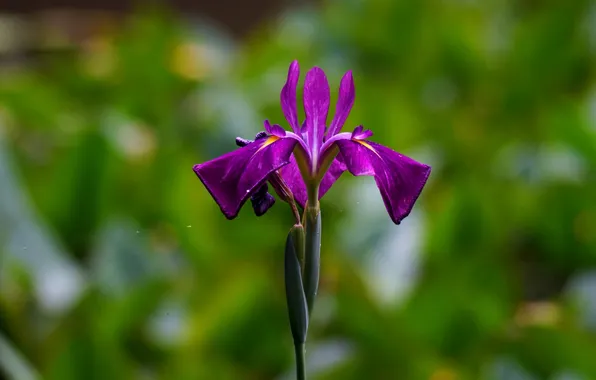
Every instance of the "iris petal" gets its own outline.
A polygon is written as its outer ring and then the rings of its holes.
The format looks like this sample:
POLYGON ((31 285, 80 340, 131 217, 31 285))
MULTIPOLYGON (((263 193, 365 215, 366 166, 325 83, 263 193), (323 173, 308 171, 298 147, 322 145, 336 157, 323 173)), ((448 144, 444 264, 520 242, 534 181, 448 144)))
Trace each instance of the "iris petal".
POLYGON ((265 181, 250 197, 253 209, 256 216, 261 216, 265 214, 267 210, 271 208, 275 204, 275 199, 268 191, 268 186, 265 181))
POLYGON ((300 206, 304 207, 307 199, 307 190, 298 165, 293 154, 290 158, 289 164, 285 166, 280 169, 280 173, 284 181, 288 186, 292 192, 295 200, 297 201, 300 206))
POLYGON ((289 68, 286 82, 281 92, 280 97, 282 110, 286 119, 296 134, 300 135, 300 126, 298 120, 297 114, 296 97, 297 85, 300 73, 299 65, 297 61, 293 61, 289 68))
POLYGON ((288 164, 297 140, 270 136, 266 138, 261 138, 250 144, 212 160, 202 164, 194 165, 193 170, 216 201, 224 215, 229 219, 235 218, 244 202, 265 182, 269 174, 288 164))
POLYGON ((336 104, 336 111, 327 133, 327 139, 338 133, 343 126, 350 112, 355 100, 355 91, 353 79, 351 71, 348 71, 342 78, 340 85, 338 100, 336 104))
POLYGON ((368 138, 372 136, 373 132, 369 130, 364 130, 364 127, 361 125, 357 126, 352 133, 351 138, 357 140, 363 140, 368 138))
POLYGON ((430 166, 418 162, 379 144, 370 141, 350 140, 341 140, 336 142, 343 157, 346 167, 355 176, 374 176, 389 215, 394 223, 398 224, 408 215, 426 183, 431 170, 430 166))
POLYGON ((327 79, 322 69, 314 66, 307 74, 305 79, 303 96, 306 119, 306 125, 307 143, 311 149, 313 160, 316 164, 316 157, 321 146, 325 130, 330 100, 330 92, 327 79))
POLYGON ((264 128, 267 133, 278 137, 283 137, 286 135, 286 131, 279 125, 277 124, 271 125, 269 121, 270 120, 265 120, 264 123, 264 128))
POLYGON ((343 173, 347 168, 344 162, 341 154, 339 154, 332 163, 322 179, 319 190, 319 199, 321 199, 325 194, 332 186, 335 182, 343 173))

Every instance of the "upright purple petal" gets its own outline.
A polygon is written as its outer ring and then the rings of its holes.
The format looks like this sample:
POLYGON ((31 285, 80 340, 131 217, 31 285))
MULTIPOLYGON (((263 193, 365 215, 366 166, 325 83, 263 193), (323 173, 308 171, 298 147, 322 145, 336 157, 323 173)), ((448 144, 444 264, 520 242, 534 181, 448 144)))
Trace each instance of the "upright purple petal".
POLYGON ((350 112, 355 100, 355 91, 353 79, 351 71, 348 71, 342 78, 340 85, 339 92, 338 101, 337 101, 335 114, 327 133, 327 139, 339 132, 344 124, 350 112))
POLYGON ((394 223, 398 224, 410 213, 430 174, 431 168, 427 165, 418 162, 379 144, 369 141, 339 140, 337 144, 343 156, 346 167, 354 175, 359 176, 364 175, 373 176, 380 191, 387 210, 394 223))
POLYGON ((289 163, 292 152, 297 140, 280 138, 273 136, 266 138, 261 138, 246 146, 204 163, 195 165, 193 169, 228 219, 235 218, 244 202, 265 182, 270 173, 289 163))
POLYGON ((322 144, 323 137, 325 132, 326 122, 329 107, 330 97, 330 92, 327 79, 322 69, 314 67, 306 75, 304 86, 304 105, 306 117, 306 126, 307 142, 311 149, 312 156, 315 163, 318 151, 322 144))
POLYGON ((280 97, 282 110, 286 119, 295 133, 300 135, 300 125, 298 121, 297 112, 296 97, 297 85, 300 73, 298 61, 294 60, 291 64, 288 71, 287 80, 281 92, 280 97))

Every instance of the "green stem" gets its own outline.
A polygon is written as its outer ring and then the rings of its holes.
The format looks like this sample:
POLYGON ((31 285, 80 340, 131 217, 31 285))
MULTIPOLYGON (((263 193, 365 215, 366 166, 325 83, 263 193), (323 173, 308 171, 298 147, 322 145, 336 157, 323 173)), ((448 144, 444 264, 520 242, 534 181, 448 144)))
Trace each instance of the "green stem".
POLYGON ((310 185, 307 185, 307 204, 304 206, 307 207, 319 209, 318 193, 319 194, 319 184, 313 185, 308 184, 310 185))
POLYGON ((312 311, 315 299, 318 291, 318 287, 320 271, 321 226, 321 215, 318 202, 315 197, 316 206, 310 206, 310 200, 306 207, 304 214, 305 248, 303 278, 304 290, 308 307, 309 316, 312 311))
POLYGON ((297 369, 297 380, 304 380, 306 379, 305 370, 305 344, 303 343, 296 343, 295 346, 296 365, 297 369))

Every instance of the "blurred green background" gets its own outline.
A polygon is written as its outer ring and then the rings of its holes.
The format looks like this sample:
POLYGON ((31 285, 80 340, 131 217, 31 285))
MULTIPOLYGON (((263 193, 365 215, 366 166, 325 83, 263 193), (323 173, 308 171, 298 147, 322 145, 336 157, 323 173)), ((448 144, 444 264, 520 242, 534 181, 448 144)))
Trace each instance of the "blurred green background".
POLYGON ((399 227, 391 224, 372 178, 343 176, 323 200, 322 286, 311 324, 306 357, 310 379, 553 380, 596 379, 596 7, 592 1, 336 0, 304 5, 285 4, 237 34, 228 24, 169 6, 141 7, 130 13, 66 12, 0 16, 0 372, 7 379, 208 379, 293 379, 294 358, 285 305, 282 248, 293 217, 282 201, 260 219, 246 206, 236 220, 228 222, 190 168, 235 148, 235 136, 253 137, 265 118, 285 125, 278 98, 290 61, 299 59, 303 73, 314 64, 327 71, 334 98, 343 72, 354 71, 357 97, 346 128, 362 124, 376 133, 372 139, 433 166, 433 173, 412 214, 399 227))

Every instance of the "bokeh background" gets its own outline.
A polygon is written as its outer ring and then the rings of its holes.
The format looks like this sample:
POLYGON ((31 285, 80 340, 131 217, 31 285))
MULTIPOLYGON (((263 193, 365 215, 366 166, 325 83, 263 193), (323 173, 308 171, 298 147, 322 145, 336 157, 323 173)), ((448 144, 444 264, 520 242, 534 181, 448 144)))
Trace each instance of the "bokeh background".
POLYGON ((293 379, 293 350, 285 306, 282 247, 293 216, 281 201, 260 219, 246 206, 234 222, 225 219, 190 167, 233 149, 235 136, 253 137, 265 118, 284 124, 278 98, 290 61, 298 58, 304 71, 315 64, 327 71, 334 98, 342 73, 353 69, 357 96, 347 127, 362 124, 376 133, 373 139, 434 167, 432 175, 412 214, 399 227, 391 224, 372 178, 343 176, 323 200, 322 287, 311 323, 307 356, 310 379, 551 380, 596 380, 596 4, 590 1, 336 0, 310 2, 243 1, 147 3, 21 1, 0 2, 0 377, 19 380, 138 379, 293 379))

